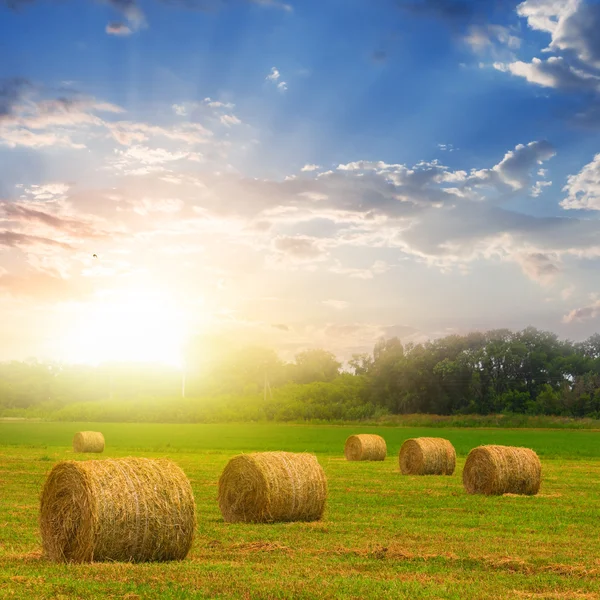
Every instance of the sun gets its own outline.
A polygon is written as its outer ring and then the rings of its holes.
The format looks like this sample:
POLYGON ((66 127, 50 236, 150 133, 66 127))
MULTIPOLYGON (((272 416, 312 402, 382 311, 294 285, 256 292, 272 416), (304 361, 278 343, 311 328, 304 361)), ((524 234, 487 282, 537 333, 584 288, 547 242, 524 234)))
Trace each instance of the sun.
POLYGON ((182 364, 182 350, 185 337, 185 321, 183 312, 168 293, 151 289, 106 290, 98 293, 93 301, 74 305, 70 319, 69 331, 62 342, 64 353, 68 361, 95 364, 112 361, 125 362, 157 362, 179 366, 182 364))

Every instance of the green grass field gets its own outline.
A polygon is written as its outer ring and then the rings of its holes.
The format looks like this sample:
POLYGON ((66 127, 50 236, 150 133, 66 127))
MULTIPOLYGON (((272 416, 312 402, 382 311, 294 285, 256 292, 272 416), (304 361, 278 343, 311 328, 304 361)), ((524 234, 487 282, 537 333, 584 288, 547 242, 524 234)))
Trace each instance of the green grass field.
POLYGON ((600 432, 569 430, 419 429, 412 428, 261 425, 181 425, 0 422, 0 598, 70 599, 119 598, 125 599, 252 598, 546 598, 583 599, 600 598, 600 432), (184 562, 155 564, 98 563, 87 565, 52 564, 43 559, 38 531, 38 500, 45 476, 55 461, 75 458, 69 446, 74 433, 82 429, 99 429, 106 435, 107 451, 98 457, 141 456, 171 458, 181 466, 192 482, 198 510, 198 531, 191 553, 184 562), (224 524, 216 500, 217 480, 229 457, 241 451, 276 450, 315 451, 329 479, 328 506, 323 522, 262 525, 224 524), (467 451, 482 443, 523 445, 536 449, 543 463, 542 491, 536 497, 487 497, 466 495, 460 477, 467 451), (453 477, 404 477, 398 472, 397 453, 404 439, 421 435, 441 435, 453 441, 458 455, 457 471, 453 477), (348 434, 359 432, 381 433, 388 443, 388 459, 382 463, 349 463, 343 459, 343 444, 348 434))

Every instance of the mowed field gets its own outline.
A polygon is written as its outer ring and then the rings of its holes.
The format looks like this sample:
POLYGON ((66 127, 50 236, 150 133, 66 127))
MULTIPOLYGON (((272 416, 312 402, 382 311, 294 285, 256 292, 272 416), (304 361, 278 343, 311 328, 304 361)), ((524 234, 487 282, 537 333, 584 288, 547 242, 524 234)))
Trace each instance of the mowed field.
POLYGON ((0 422, 0 598, 71 599, 118 598, 122 599, 255 598, 546 598, 583 599, 600 598, 600 432, 551 430, 433 429, 274 425, 181 425, 0 422), (45 475, 56 461, 67 459, 93 459, 127 456, 168 457, 180 465, 191 480, 197 504, 198 528, 192 551, 183 562, 151 564, 101 563, 79 565, 52 564, 42 557, 38 526, 38 502, 45 475), (322 522, 260 525, 223 523, 216 499, 218 478, 229 458, 238 453, 264 450, 315 451, 330 483, 326 515, 322 522), (462 468, 469 449, 487 443, 528 446, 537 451, 542 461, 543 479, 540 494, 533 497, 488 497, 467 495, 462 488, 462 468), (449 477, 409 477, 399 474, 397 455, 403 440, 424 435, 445 437, 454 443, 458 456, 456 473, 449 477), (388 458, 383 462, 346 462, 342 448, 348 435, 361 432, 381 434, 388 443, 388 458), (70 448, 74 432, 87 429, 104 431, 108 449, 101 455, 74 455, 70 448))

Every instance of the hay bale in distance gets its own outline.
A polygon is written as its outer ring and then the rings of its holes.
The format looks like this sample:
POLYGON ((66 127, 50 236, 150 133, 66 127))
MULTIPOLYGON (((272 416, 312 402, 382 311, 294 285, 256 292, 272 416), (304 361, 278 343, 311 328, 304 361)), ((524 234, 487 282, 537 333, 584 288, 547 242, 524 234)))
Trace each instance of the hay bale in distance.
POLYGON ((44 552, 49 559, 60 562, 121 561, 135 562, 177 560, 185 558, 191 546, 195 529, 195 501, 190 483, 181 469, 171 461, 139 458, 125 458, 87 461, 65 461, 57 463, 47 477, 41 497, 40 524, 44 552))
POLYGON ((231 459, 222 473, 218 485, 218 499, 221 512, 225 521, 233 522, 315 521, 321 518, 324 511, 327 493, 327 482, 325 474, 315 455, 304 453, 276 452, 261 452, 263 453, 241 454, 231 459))
POLYGON ((104 451, 105 443, 104 437, 101 432, 87 431, 83 431, 75 434, 73 441, 73 451, 79 453, 90 452, 97 453, 101 453, 104 451))
POLYGON ((527 448, 496 445, 484 445, 471 450, 467 458, 463 472, 463 483, 466 491, 471 494, 501 495, 506 493, 532 495, 538 494, 541 482, 541 463, 536 453, 532 450, 527 448))
POLYGON ((402 474, 407 475, 452 475, 455 469, 456 459, 456 455, 455 450, 451 442, 442 438, 422 437, 406 440, 403 444, 399 453, 399 464, 402 474))
POLYGON ((349 436, 346 441, 344 451, 345 456, 348 461, 380 461, 385 460, 387 452, 386 442, 381 436, 373 434, 358 434, 349 436))

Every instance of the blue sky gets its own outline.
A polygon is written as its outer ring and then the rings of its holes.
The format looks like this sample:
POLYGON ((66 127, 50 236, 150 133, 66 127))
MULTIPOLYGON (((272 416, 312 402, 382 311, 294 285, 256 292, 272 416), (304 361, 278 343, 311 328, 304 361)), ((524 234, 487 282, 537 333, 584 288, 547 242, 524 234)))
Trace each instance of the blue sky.
POLYGON ((324 346, 344 357, 370 348, 378 337, 400 332, 406 342, 475 329, 536 325, 572 338, 583 338, 599 328, 600 304, 597 271, 600 253, 600 162, 598 141, 600 85, 600 3, 582 0, 534 0, 472 3, 460 0, 303 1, 265 0, 0 0, 0 306, 9 334, 0 359, 33 355, 93 361, 115 358, 177 361, 178 348, 187 334, 211 330, 292 353, 304 347, 324 346))

